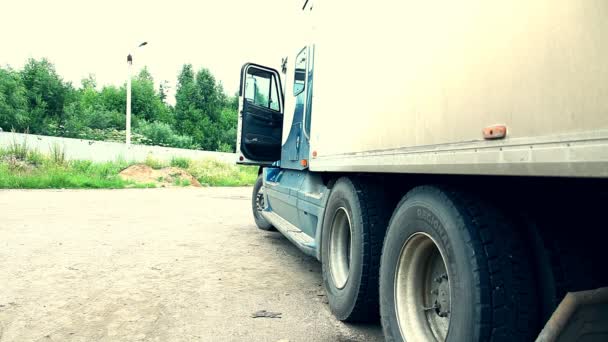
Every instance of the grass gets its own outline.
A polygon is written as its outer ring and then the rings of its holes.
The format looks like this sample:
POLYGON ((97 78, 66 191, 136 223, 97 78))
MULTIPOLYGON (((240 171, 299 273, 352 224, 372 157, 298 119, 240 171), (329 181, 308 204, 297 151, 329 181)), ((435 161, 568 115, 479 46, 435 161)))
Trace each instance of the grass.
POLYGON ((50 152, 50 157, 53 162, 57 165, 65 165, 66 161, 65 152, 65 148, 61 147, 58 143, 54 143, 50 148, 51 154, 50 152))
MULTIPOLYGON (((135 163, 122 160, 101 163, 84 160, 67 160, 65 149, 58 145, 50 146, 50 155, 44 155, 38 151, 31 149, 24 140, 20 143, 14 142, 5 148, 0 148, 0 189, 8 189, 12 188, 29 189, 65 188, 76 189, 80 188, 103 189, 142 188, 156 187, 154 183, 139 183, 121 179, 119 175, 120 171, 135 163)), ((145 164, 157 170, 170 165, 184 169, 190 173, 204 186, 249 186, 254 184, 257 177, 257 167, 249 166, 237 166, 212 159, 194 160, 178 157, 172 159, 169 163, 150 158, 145 159, 145 164)), ((189 186, 191 181, 187 179, 176 179, 174 186, 189 186)))
POLYGON ((14 161, 6 162, 6 156, 0 164, 0 188, 40 189, 47 188, 69 188, 74 189, 78 188, 107 189, 154 187, 154 184, 141 184, 121 179, 117 174, 123 169, 129 164, 116 162, 100 163, 93 163, 89 161, 83 161, 79 160, 71 161, 64 161, 60 163, 55 163, 51 157, 46 157, 36 166, 23 167, 14 161))
POLYGON ((176 178, 173 183, 175 186, 179 186, 183 187, 190 186, 191 184, 190 180, 186 179, 176 178))
POLYGON ((202 159, 204 160, 192 161, 187 171, 195 177, 202 185, 215 186, 246 186, 253 185, 257 178, 258 167, 252 166, 246 166, 229 164, 213 159, 202 159))

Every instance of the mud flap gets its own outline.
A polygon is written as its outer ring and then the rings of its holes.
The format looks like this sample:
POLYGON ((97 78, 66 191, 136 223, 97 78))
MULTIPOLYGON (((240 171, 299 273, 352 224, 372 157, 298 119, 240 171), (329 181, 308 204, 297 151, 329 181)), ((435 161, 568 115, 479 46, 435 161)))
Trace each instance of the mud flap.
POLYGON ((608 287, 605 287, 593 290, 568 293, 556 309, 536 340, 538 342, 564 342, 568 341, 591 342, 596 342, 608 341, 608 287))

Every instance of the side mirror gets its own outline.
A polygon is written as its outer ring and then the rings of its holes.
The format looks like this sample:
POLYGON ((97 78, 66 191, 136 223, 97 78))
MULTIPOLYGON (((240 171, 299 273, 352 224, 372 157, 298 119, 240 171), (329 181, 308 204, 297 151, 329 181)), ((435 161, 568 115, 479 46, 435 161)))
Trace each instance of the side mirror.
POLYGON ((305 69, 296 69, 295 71, 294 82, 293 95, 296 96, 300 94, 304 89, 305 85, 305 78, 306 72, 305 74, 305 69))
POLYGON ((305 86, 306 75, 307 65, 307 47, 304 47, 298 54, 296 58, 295 68, 294 81, 293 95, 296 96, 300 94, 304 90, 305 86))

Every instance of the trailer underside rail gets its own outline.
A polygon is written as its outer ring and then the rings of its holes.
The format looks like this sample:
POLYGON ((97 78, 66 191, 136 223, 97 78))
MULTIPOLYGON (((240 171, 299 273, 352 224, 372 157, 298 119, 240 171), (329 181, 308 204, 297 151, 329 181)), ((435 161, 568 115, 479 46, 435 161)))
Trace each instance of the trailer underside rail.
POLYGON ((524 138, 516 138, 503 141, 476 141, 462 143, 412 147, 333 155, 320 155, 310 161, 311 171, 412 173, 534 176, 583 177, 608 177, 608 131, 604 131, 557 135, 546 137, 524 138))

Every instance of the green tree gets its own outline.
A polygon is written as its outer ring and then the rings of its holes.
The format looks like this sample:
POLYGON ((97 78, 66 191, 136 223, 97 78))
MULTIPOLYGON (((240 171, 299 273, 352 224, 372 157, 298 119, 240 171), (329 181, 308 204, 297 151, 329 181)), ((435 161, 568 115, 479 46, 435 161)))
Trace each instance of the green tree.
POLYGON ((83 89, 91 88, 94 89, 97 87, 97 84, 95 76, 93 74, 89 74, 89 75, 81 80, 81 85, 83 89))
POLYGON ((168 83, 165 79, 165 81, 162 81, 159 85, 159 92, 158 90, 159 97, 163 103, 166 103, 167 94, 167 89, 169 88, 167 84, 168 83))
POLYGON ((140 70, 139 74, 137 75, 137 79, 141 81, 146 81, 153 82, 153 77, 145 65, 144 68, 140 70))
POLYGON ((96 88, 89 87, 85 87, 80 90, 79 95, 80 105, 83 107, 104 106, 101 102, 100 95, 95 89, 96 88))
POLYGON ((132 81, 132 111, 135 123, 138 120, 144 120, 150 122, 159 121, 171 123, 171 113, 166 104, 161 99, 159 95, 155 91, 153 79, 147 68, 143 68, 140 72, 132 81))
POLYGON ((214 77, 209 70, 204 68, 198 71, 195 77, 192 65, 187 64, 183 66, 178 78, 176 97, 175 115, 176 119, 176 128, 180 134, 186 134, 194 137, 196 142, 200 143, 203 149, 210 150, 217 150, 222 142, 223 130, 221 119, 221 115, 222 109, 228 101, 223 89, 222 85, 217 83, 214 77))
POLYGON ((123 87, 119 88, 114 86, 104 86, 101 91, 99 95, 99 100, 104 108, 108 110, 120 112, 126 112, 126 89, 123 87))
POLYGON ((32 133, 53 133, 53 127, 61 126, 64 122, 64 107, 66 95, 68 89, 62 80, 57 74, 53 65, 48 60, 44 59, 38 61, 34 59, 29 59, 21 72, 21 77, 27 92, 26 94, 29 114, 28 125, 32 133))
POLYGON ((27 108, 27 97, 26 90, 18 73, 9 68, 7 70, 0 68, 0 127, 4 130, 17 129, 15 130, 22 131, 27 128, 28 123, 27 108))
POLYGON ((125 126, 125 90, 111 86, 103 87, 101 91, 96 90, 97 84, 93 75, 89 74, 90 75, 81 81, 82 88, 76 91, 69 91, 64 106, 65 123, 63 135, 71 137, 94 138, 96 139, 113 130, 124 130, 125 126), (98 132, 93 132, 93 130, 98 130, 98 132))
POLYGON ((238 110, 239 102, 239 96, 237 91, 233 96, 229 97, 225 105, 226 106, 236 111, 238 110))
POLYGON ((222 105, 220 93, 214 77, 208 69, 204 68, 196 74, 196 83, 197 95, 196 99, 198 108, 202 110, 204 114, 210 118, 212 122, 217 122, 219 119, 219 113, 222 105))
MULTIPOLYGON (((91 74, 81 80, 81 87, 77 89, 61 79, 52 63, 45 59, 40 60, 30 59, 21 71, 15 71, 9 68, 0 68, 0 127, 6 130, 12 128, 23 131, 29 128, 30 132, 51 135, 61 135, 84 138, 121 140, 125 126, 126 86, 104 86, 99 90, 95 77, 91 74)), ((175 108, 167 104, 167 82, 162 82, 155 90, 153 77, 147 68, 143 68, 132 80, 132 108, 134 129, 144 136, 143 142, 162 145, 225 151, 234 150, 237 119, 238 97, 226 95, 223 88, 208 69, 201 69, 195 72, 191 64, 185 64, 178 76, 175 108)))
POLYGON ((202 119, 202 112, 197 108, 196 99, 196 87, 193 69, 191 64, 184 64, 178 76, 178 80, 176 92, 175 118, 176 120, 175 127, 179 133, 189 135, 194 137, 196 141, 200 143, 202 140, 202 132, 196 123, 200 123, 202 119))
MULTIPOLYGON (((230 106, 225 106, 222 110, 220 114, 220 130, 221 134, 218 149, 223 152, 235 152, 236 142, 237 126, 238 116, 237 109, 235 109, 230 106)), ((238 96, 237 99, 238 102, 238 96)))

